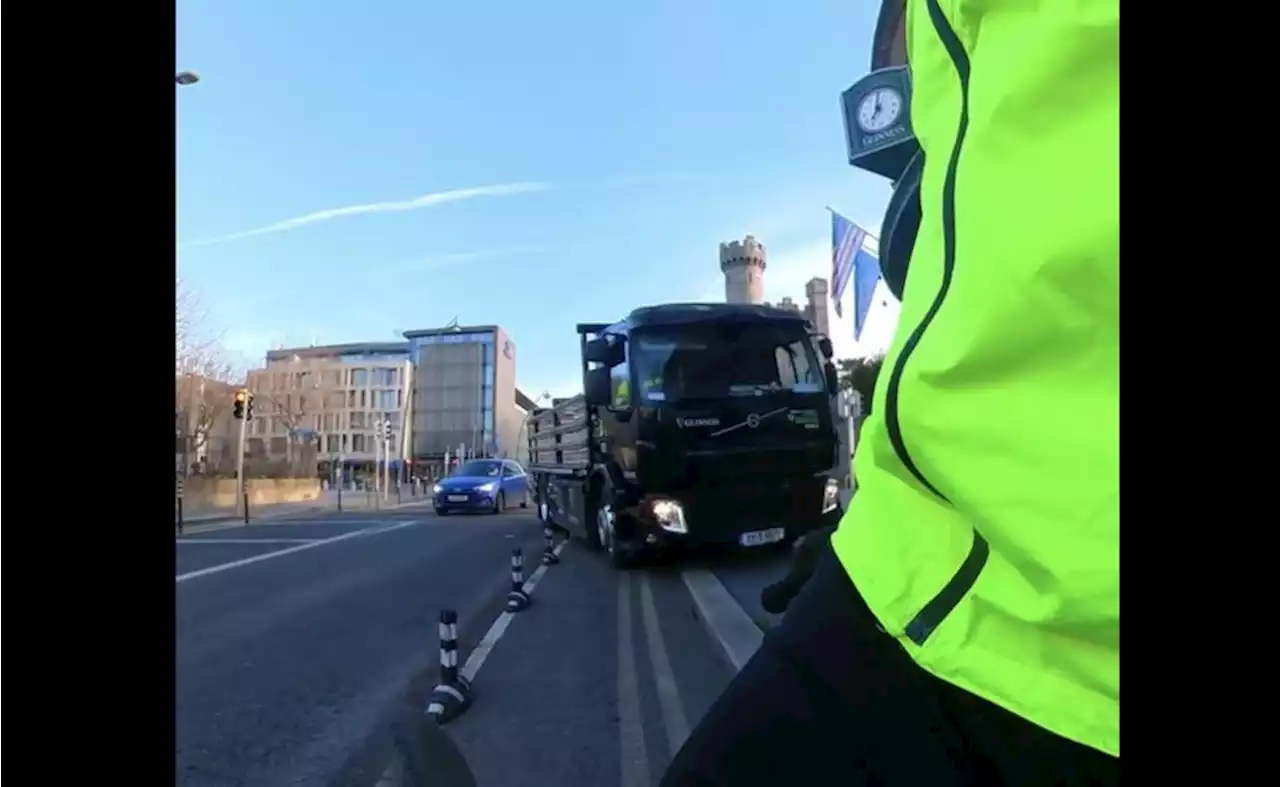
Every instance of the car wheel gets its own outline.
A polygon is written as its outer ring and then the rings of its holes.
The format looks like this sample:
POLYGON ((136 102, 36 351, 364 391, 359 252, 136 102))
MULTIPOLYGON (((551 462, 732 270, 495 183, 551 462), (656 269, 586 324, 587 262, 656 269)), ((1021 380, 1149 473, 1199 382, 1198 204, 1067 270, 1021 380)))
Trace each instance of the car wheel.
POLYGON ((499 514, 505 511, 506 506, 504 493, 500 491, 495 498, 492 514, 499 514))
POLYGON ((437 507, 433 510, 435 510, 436 515, 442 517, 447 515, 447 511, 443 509, 437 507))

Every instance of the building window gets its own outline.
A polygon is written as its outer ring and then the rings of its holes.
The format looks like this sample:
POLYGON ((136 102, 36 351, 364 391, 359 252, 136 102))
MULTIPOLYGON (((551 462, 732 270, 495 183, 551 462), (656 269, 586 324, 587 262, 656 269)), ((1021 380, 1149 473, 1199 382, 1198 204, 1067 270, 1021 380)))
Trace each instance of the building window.
POLYGON ((397 385, 399 369, 394 368, 381 368, 373 370, 373 382, 374 386, 385 387, 393 387, 397 385))
POLYGON ((398 428, 401 423, 401 413, 397 412, 386 412, 382 414, 383 420, 391 424, 394 428, 398 428))
POLYGON ((492 432, 494 424, 494 414, 491 409, 485 408, 483 416, 483 420, 485 433, 488 434, 492 432))
POLYGON ((494 365, 490 362, 486 362, 484 369, 483 384, 488 387, 492 387, 494 384, 494 365))
POLYGON ((365 390, 359 390, 359 407, 362 408, 368 407, 368 392, 365 390))
POLYGON ((398 409, 403 408, 403 389, 398 389, 396 392, 396 408, 398 409))
POLYGON ((340 452, 341 441, 339 435, 328 435, 326 439, 327 452, 332 454, 340 452))
POLYGON ((350 412, 350 429, 361 429, 366 428, 366 413, 360 411, 350 412))
POLYGON ((366 451, 366 435, 362 434, 354 434, 350 437, 352 438, 352 451, 358 453, 362 453, 366 451))
POLYGON ((377 396, 377 401, 374 406, 380 409, 387 410, 391 410, 397 408, 396 391, 384 390, 376 392, 377 396))
POLYGON ((369 373, 368 369, 358 368, 351 370, 351 386, 359 388, 367 387, 369 383, 369 373))
POLYGON ((347 391, 347 408, 355 408, 356 406, 355 391, 347 391))

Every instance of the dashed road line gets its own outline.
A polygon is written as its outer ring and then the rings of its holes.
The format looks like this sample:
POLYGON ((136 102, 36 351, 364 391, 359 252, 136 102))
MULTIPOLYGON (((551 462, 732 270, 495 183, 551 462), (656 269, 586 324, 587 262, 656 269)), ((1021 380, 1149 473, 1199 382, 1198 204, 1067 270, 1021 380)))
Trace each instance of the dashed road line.
POLYGON ((763 634, 761 630, 713 573, 706 569, 687 569, 681 572, 681 576, 694 601, 701 619, 716 641, 727 660, 735 672, 740 671, 763 642, 763 634))

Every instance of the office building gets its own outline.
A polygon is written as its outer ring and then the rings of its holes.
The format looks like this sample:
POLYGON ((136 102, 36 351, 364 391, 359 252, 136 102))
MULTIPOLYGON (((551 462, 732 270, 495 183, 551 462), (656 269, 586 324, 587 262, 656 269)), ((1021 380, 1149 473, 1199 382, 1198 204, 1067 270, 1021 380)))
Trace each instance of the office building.
POLYGON ((446 451, 455 456, 459 449, 469 454, 504 455, 513 454, 519 423, 515 414, 515 345, 504 331, 496 325, 458 326, 405 332, 414 371, 413 396, 414 423, 409 450, 415 461, 434 462, 443 459, 446 451))
POLYGON ((314 447, 320 459, 319 473, 326 476, 334 463, 341 461, 357 473, 371 472, 381 449, 374 427, 377 422, 390 422, 392 434, 390 456, 395 466, 405 457, 404 443, 412 422, 409 392, 412 378, 409 347, 404 343, 358 343, 276 350, 267 354, 265 367, 248 373, 248 386, 254 397, 254 419, 247 425, 246 446, 247 460, 287 460, 301 455, 300 446, 314 447))
POLYGON ((720 268, 725 278, 725 302, 733 304, 764 304, 764 272, 767 266, 767 256, 765 247, 752 236, 748 234, 743 240, 721 243, 719 249, 720 268))

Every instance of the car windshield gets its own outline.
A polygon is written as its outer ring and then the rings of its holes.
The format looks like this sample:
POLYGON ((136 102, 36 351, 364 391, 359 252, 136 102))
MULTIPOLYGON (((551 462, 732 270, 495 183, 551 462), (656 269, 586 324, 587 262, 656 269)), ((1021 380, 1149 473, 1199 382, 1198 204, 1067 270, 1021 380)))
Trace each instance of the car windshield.
POLYGON ((451 475, 462 477, 498 477, 501 473, 501 463, 493 461, 469 461, 455 470, 451 475))
POLYGON ((631 344, 630 354, 637 384, 643 400, 668 402, 682 399, 757 396, 775 392, 820 393, 825 389, 824 375, 812 342, 804 329, 796 323, 741 322, 661 327, 638 332, 631 344))

